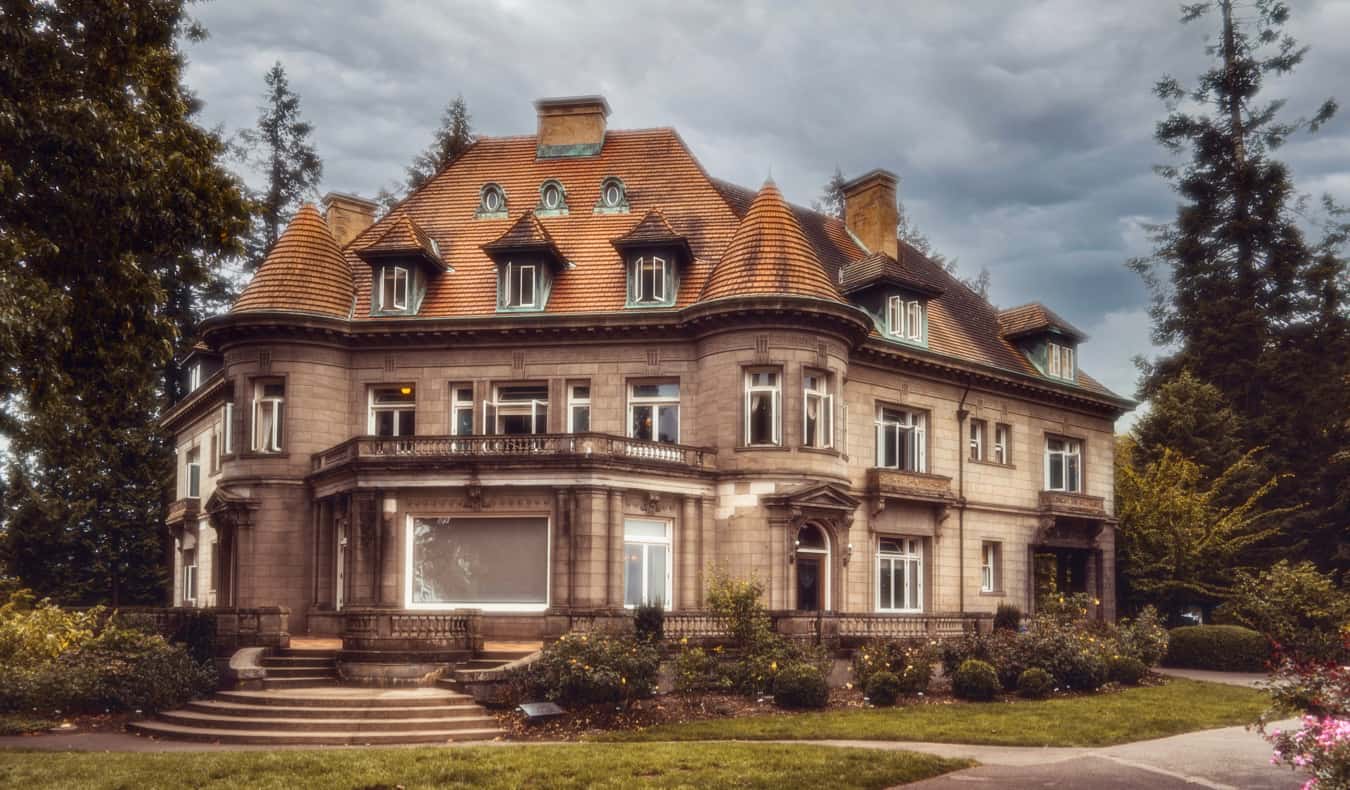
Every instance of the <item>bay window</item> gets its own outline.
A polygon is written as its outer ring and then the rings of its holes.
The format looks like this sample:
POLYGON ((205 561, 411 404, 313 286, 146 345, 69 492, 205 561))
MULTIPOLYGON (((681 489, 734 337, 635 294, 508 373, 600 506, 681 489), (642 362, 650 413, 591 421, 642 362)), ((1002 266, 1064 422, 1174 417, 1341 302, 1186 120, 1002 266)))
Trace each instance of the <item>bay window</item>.
POLYGON ((678 444, 680 435, 680 387, 678 381, 670 382, 651 382, 631 383, 629 387, 628 410, 629 437, 639 440, 678 444))
POLYGON ((926 472, 926 415, 920 412, 878 405, 875 425, 876 433, 876 465, 880 467, 921 473, 926 472))
POLYGON ((572 433, 585 433, 590 431, 590 388, 589 383, 570 383, 568 389, 567 432, 572 433))
POLYGON ((222 441, 221 446, 223 455, 229 455, 233 453, 233 421, 234 403, 228 402, 222 406, 222 441))
POLYGON ((745 425, 744 439, 747 446, 781 446, 781 374, 777 369, 747 370, 745 374, 744 403, 745 425))
POLYGON ((624 525, 624 607, 633 607, 644 604, 655 604, 669 610, 671 602, 671 531, 669 522, 649 519, 626 519, 624 525))
POLYGON ((1060 437, 1047 437, 1046 443, 1045 464, 1046 490, 1074 493, 1081 493, 1081 444, 1079 440, 1060 437))
POLYGON ((818 448, 828 448, 833 446, 833 403, 829 375, 820 372, 808 371, 803 374, 804 404, 802 444, 807 447, 818 448))
POLYGON ((200 448, 194 447, 187 452, 185 460, 186 476, 186 497, 191 498, 200 498, 201 471, 200 454, 200 448))
POLYGON ((914 538, 883 538, 879 542, 876 564, 878 578, 876 598, 876 610, 883 612, 923 612, 923 565, 922 540, 914 538))
POLYGON ((196 549, 185 549, 181 551, 182 563, 182 598, 185 603, 194 604, 197 598, 197 576, 196 549))
POLYGON ((284 434, 283 429, 285 384, 279 380, 260 380, 255 382, 252 406, 253 427, 251 450, 260 453, 281 453, 284 434))
POLYGON ((547 433, 548 389, 546 384, 495 385, 493 401, 484 401, 484 424, 493 433, 500 435, 521 435, 547 433))

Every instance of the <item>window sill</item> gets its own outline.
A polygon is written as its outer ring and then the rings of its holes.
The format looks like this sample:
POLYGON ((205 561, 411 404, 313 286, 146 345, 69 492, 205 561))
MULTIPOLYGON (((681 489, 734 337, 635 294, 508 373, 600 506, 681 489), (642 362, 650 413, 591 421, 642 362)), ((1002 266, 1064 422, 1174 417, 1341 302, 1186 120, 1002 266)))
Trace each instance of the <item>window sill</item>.
POLYGON ((801 452, 837 457, 841 455, 839 450, 835 448, 806 446, 804 445, 796 448, 801 452))
POLYGON ((991 461, 966 458, 967 462, 973 464, 1011 470, 1017 468, 1015 464, 1002 463, 991 461))
POLYGON ((743 445, 733 448, 733 452, 752 452, 769 451, 786 452, 792 449, 781 445, 743 445))
POLYGON ((979 595, 983 597, 1006 597, 1007 593, 1002 590, 994 590, 990 591, 980 590, 979 595))
POLYGON ((289 457, 289 451, 271 452, 263 452, 249 451, 238 454, 237 458, 242 459, 269 459, 278 458, 283 459, 289 457))

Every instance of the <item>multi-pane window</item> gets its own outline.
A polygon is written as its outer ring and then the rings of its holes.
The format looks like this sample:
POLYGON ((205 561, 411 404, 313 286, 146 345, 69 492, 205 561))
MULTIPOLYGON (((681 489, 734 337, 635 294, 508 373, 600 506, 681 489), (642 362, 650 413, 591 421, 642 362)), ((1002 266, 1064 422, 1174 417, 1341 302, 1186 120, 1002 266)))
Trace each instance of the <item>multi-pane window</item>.
POLYGON ((390 265, 382 267, 379 283, 378 305, 380 310, 406 310, 408 306, 409 284, 409 270, 404 267, 390 265))
POLYGON ((181 552, 183 565, 182 588, 182 597, 185 602, 195 602, 197 598, 197 576, 196 553, 195 549, 185 549, 181 552))
POLYGON ((761 369, 746 371, 744 407, 745 419, 745 443, 749 446, 781 446, 781 373, 777 370, 761 369))
POLYGON ((185 461, 186 471, 186 496, 190 498, 200 498, 201 473, 200 448, 194 447, 187 452, 185 461))
POLYGON ((469 436, 473 434, 473 387, 466 384, 451 384, 451 434, 457 436, 469 436))
POLYGON ((878 611, 899 612, 921 612, 923 608, 923 561, 921 540, 913 538, 884 538, 880 540, 876 561, 878 577, 876 607, 878 611))
POLYGON ((671 546, 670 525, 667 521, 644 519, 625 519, 624 526, 624 602, 626 607, 633 607, 643 604, 657 604, 669 610, 671 602, 671 546))
POLYGON ((585 433, 590 431, 590 419, 591 407, 589 383, 570 383, 568 387, 568 396, 567 429, 569 433, 585 433))
POLYGON ((507 262, 502 268, 502 306, 512 308, 532 308, 538 306, 538 265, 533 263, 523 263, 507 262))
POLYGON ((1047 344, 1047 370, 1049 376, 1071 381, 1076 379, 1074 356, 1074 349, 1069 346, 1051 342, 1047 344))
POLYGON ((923 342, 923 329, 924 307, 922 300, 908 299, 897 295, 889 297, 887 301, 887 331, 892 336, 914 342, 923 342))
POLYGON ((833 405, 829 375, 820 372, 808 371, 803 374, 804 404, 802 445, 815 448, 827 448, 833 446, 833 405))
POLYGON ((679 382, 646 382, 630 384, 628 408, 629 418, 629 437, 638 439, 669 443, 679 443, 679 407, 680 397, 679 382))
POLYGON ((284 407, 284 383, 276 380, 260 380, 255 382, 252 407, 253 413, 252 450, 261 453, 273 453, 280 452, 282 448, 284 407))
POLYGON ((994 592, 1000 590, 1000 563, 1001 543, 992 541, 983 541, 981 547, 981 592, 994 592))
POLYGON ((916 472, 926 472, 926 414, 919 412, 882 406, 878 406, 876 422, 877 467, 916 472))
POLYGON ((669 262, 664 258, 656 256, 645 256, 634 259, 631 267, 632 275, 631 291, 633 303, 639 305, 661 305, 669 303, 668 287, 669 283, 669 262))
POLYGON ((975 461, 985 461, 987 424, 984 420, 971 419, 969 429, 969 459, 975 461))
POLYGON ((368 431, 370 435, 385 437, 407 437, 415 435, 415 394, 414 387, 410 385, 375 387, 370 390, 369 403, 368 431))
POLYGON ((1058 437, 1047 437, 1045 461, 1046 486, 1047 490, 1075 493, 1081 492, 1081 444, 1080 440, 1058 437))
POLYGON ((542 434, 547 432, 548 388, 546 384, 513 384, 494 386, 494 399, 490 402, 484 402, 484 422, 493 433, 501 435, 517 435, 542 434))
POLYGON ((222 441, 221 445, 223 454, 228 455, 233 453, 233 419, 234 403, 227 402, 223 405, 222 412, 222 441))
POLYGON ((1011 454, 1011 426, 999 423, 995 425, 992 459, 996 464, 1011 464, 1011 454))

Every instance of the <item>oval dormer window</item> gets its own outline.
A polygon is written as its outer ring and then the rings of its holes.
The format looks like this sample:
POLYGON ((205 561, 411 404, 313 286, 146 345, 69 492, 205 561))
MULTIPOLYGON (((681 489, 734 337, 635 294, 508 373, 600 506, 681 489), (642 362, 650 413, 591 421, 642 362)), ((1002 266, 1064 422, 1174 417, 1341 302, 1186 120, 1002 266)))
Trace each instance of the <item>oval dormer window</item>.
POLYGON ((617 208, 622 206, 625 201, 625 190, 622 181, 616 178, 610 178, 605 180, 602 186, 601 198, 604 206, 608 208, 617 208))
POLYGON ((501 187, 496 184, 491 183, 484 186, 481 192, 480 199, 480 212, 486 214, 494 214, 503 212, 505 209, 505 196, 501 187))
POLYGON ((564 208, 565 204, 565 194, 560 184, 555 181, 547 181, 541 188, 541 207, 546 210, 558 210, 564 208))

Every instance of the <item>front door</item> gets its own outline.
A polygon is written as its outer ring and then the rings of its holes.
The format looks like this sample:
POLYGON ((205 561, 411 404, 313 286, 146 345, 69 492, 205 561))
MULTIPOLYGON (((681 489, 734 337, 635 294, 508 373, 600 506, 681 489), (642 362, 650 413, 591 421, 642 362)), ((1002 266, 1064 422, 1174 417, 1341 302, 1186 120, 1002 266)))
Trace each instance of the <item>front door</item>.
POLYGON ((819 611, 824 607, 823 596, 824 590, 823 557, 804 554, 799 554, 796 559, 797 594, 796 609, 800 611, 819 611))

